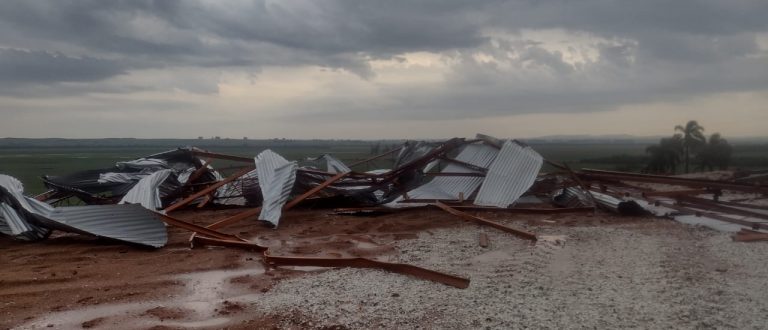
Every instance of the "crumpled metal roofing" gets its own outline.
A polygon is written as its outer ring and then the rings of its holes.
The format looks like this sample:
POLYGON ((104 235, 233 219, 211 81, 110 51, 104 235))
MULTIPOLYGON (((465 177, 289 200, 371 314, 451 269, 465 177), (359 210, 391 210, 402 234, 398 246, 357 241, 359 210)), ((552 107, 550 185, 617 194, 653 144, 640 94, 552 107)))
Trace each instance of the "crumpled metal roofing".
POLYGON ((169 164, 166 160, 154 158, 139 158, 139 159, 127 161, 119 162, 116 163, 116 167, 122 169, 126 168, 141 169, 150 169, 169 168, 169 164))
POLYGON ((160 220, 156 214, 137 204, 124 204, 120 205, 97 205, 62 207, 56 208, 50 213, 38 218, 42 224, 48 227, 65 231, 87 234, 157 248, 164 246, 167 241, 167 230, 164 223, 160 220))
MULTIPOLYGON (((248 200, 244 196, 245 192, 251 184, 255 186, 254 182, 258 181, 258 177, 257 170, 253 170, 240 177, 240 178, 217 189, 215 195, 217 204, 226 205, 238 205, 243 206, 248 204, 248 200)), ((221 177, 217 171, 216 176, 221 177)))
MULTIPOLYGON (((437 176, 427 183, 408 192, 408 197, 414 199, 459 199, 460 192, 464 194, 464 198, 469 198, 477 189, 483 181, 483 177, 437 176)), ((454 159, 480 167, 486 168, 491 164, 498 154, 498 150, 493 147, 483 144, 467 144, 454 159)), ((475 170, 466 167, 456 163, 448 162, 444 169, 440 172, 447 173, 480 173, 475 170)))
POLYGON ((144 208, 155 211, 162 208, 162 201, 161 201, 159 188, 168 177, 175 172, 170 169, 166 169, 155 172, 150 175, 143 178, 120 200, 118 204, 141 204, 144 208))
POLYGON ((593 204, 586 194, 581 188, 575 187, 567 187, 569 188, 561 189, 552 195, 552 201, 555 205, 566 208, 594 206, 593 204))
POLYGON ((314 158, 307 158, 307 160, 316 162, 319 161, 325 161, 326 169, 327 172, 335 174, 340 173, 344 173, 351 172, 351 169, 340 160, 336 158, 329 154, 324 154, 314 158))
POLYGON ((277 226, 281 217, 282 209, 289 197, 295 183, 298 166, 296 162, 290 162, 281 156, 270 150, 268 148, 255 157, 255 162, 259 183, 263 196, 263 202, 259 218, 259 220, 268 221, 277 226))
POLYGON ((45 212, 52 208, 49 205, 27 197, 23 195, 23 184, 15 178, 5 175, 0 174, 0 232, 21 240, 32 241, 41 239, 47 237, 52 230, 42 227, 37 224, 27 220, 27 216, 23 215, 24 210, 31 210, 45 212))
POLYGON ((0 197, 3 201, 3 221, 13 232, 12 222, 16 231, 30 229, 16 236, 32 237, 44 237, 52 229, 98 236, 151 247, 163 247, 167 241, 167 232, 164 224, 155 213, 145 209, 140 205, 94 205, 54 208, 47 204, 23 195, 23 185, 13 177, 0 174, 0 197), (42 236, 40 230, 45 232, 42 236))
POLYGON ((22 218, 12 206, 3 202, 0 202, 0 233, 22 240, 33 241, 47 237, 51 233, 50 229, 45 228, 33 225, 22 218))
POLYGON ((142 179, 143 178, 150 174, 148 173, 139 172, 135 173, 128 173, 106 172, 99 175, 98 183, 132 183, 142 179))
POLYGON ((424 156, 435 148, 436 144, 423 141, 415 142, 411 141, 407 141, 403 146, 397 156, 394 164, 392 168, 398 168, 412 161, 424 156))
POLYGON ((506 141, 491 164, 474 201, 475 205, 500 207, 505 208, 512 204, 533 185, 543 163, 543 157, 530 147, 524 147, 513 141, 506 141))

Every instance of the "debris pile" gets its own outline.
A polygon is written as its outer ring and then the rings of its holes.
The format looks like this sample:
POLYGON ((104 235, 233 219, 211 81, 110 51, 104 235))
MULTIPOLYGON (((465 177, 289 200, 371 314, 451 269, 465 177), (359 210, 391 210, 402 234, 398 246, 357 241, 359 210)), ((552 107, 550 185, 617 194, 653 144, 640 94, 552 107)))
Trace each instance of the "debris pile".
POLYGON ((429 208, 445 212, 463 220, 504 231, 534 242, 538 239, 536 233, 476 216, 473 211, 544 214, 606 211, 626 216, 653 215, 736 233, 733 240, 746 241, 766 240, 768 236, 768 207, 756 205, 751 199, 764 199, 768 193, 764 173, 740 173, 729 180, 713 180, 584 169, 575 172, 566 165, 547 160, 529 146, 517 140, 502 140, 479 133, 475 139, 455 138, 439 142, 407 142, 395 149, 349 165, 328 154, 291 162, 270 149, 250 158, 216 153, 192 147, 182 148, 116 164, 111 168, 83 171, 64 176, 42 176, 48 191, 33 198, 24 196, 22 183, 11 177, 0 174, 0 232, 20 240, 31 241, 45 239, 54 230, 90 235, 159 249, 167 242, 166 224, 191 231, 191 246, 210 245, 228 246, 262 252, 264 263, 271 266, 294 265, 307 266, 377 268, 418 277, 461 288, 470 285, 467 279, 409 265, 364 258, 325 258, 271 255, 266 247, 224 231, 226 227, 241 221, 253 221, 278 230, 282 214, 297 207, 326 209, 338 215, 371 215, 429 208), (242 207, 239 213, 212 221, 208 226, 202 226, 181 220, 171 215, 179 209, 242 207), (361 172, 353 169, 382 158, 392 158, 393 168, 361 172), (213 162, 235 163, 239 165, 214 169, 213 162), (225 177, 221 172, 233 172, 225 177))

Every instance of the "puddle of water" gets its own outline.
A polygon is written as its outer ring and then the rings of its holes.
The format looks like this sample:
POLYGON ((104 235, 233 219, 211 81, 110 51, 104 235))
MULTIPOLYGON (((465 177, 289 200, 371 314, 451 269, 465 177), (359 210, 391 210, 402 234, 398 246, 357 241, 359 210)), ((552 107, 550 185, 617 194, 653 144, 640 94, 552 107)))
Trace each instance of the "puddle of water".
POLYGON ((548 243, 556 245, 564 245, 567 239, 567 235, 540 235, 542 236, 538 236, 537 243, 548 243))
POLYGON ((332 268, 327 267, 307 266, 280 266, 280 268, 293 270, 307 272, 319 271, 331 269, 332 268))
POLYGON ((232 291, 229 279, 245 275, 253 275, 265 273, 262 266, 243 269, 206 271, 179 275, 174 278, 184 281, 186 287, 185 291, 168 299, 155 301, 87 306, 79 309, 50 313, 16 328, 21 329, 33 329, 46 328, 49 324, 56 328, 80 328, 82 323, 98 318, 105 318, 103 326, 117 330, 126 324, 125 328, 148 327, 161 324, 187 328, 214 327, 229 323, 229 318, 217 316, 215 309, 225 300, 247 302, 258 299, 258 295, 235 295, 235 297, 226 297, 232 291), (158 319, 150 315, 144 315, 147 310, 160 306, 192 311, 187 320, 166 320, 160 324, 158 319))
POLYGON ((356 245, 357 248, 364 249, 373 249, 382 246, 382 245, 377 244, 369 242, 357 241, 353 241, 356 245))
POLYGON ((164 321, 162 324, 165 326, 173 327, 190 328, 194 328, 211 327, 220 326, 228 323, 231 318, 221 317, 217 317, 219 318, 214 318, 197 321, 188 321, 182 322, 170 321, 164 321))

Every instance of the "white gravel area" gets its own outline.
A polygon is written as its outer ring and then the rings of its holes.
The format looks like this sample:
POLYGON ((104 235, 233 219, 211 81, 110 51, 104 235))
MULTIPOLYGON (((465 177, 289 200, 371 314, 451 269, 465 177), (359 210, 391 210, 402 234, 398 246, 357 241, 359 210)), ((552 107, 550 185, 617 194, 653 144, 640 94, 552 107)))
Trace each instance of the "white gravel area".
POLYGON ((645 223, 615 224, 596 227, 553 227, 536 230, 540 234, 568 236, 564 241, 546 240, 535 244, 492 229, 470 225, 422 233, 418 239, 399 241, 400 257, 399 261, 471 278, 470 287, 463 290, 406 276, 374 270, 338 269, 283 281, 254 303, 256 309, 283 315, 303 315, 304 320, 284 319, 284 327, 396 328, 400 329, 427 328, 441 329, 580 328, 612 329, 621 328, 715 328, 760 329, 768 326, 768 244, 732 242, 728 235, 662 220, 649 220, 645 223), (492 244, 489 248, 478 247, 478 234, 486 231, 492 244))

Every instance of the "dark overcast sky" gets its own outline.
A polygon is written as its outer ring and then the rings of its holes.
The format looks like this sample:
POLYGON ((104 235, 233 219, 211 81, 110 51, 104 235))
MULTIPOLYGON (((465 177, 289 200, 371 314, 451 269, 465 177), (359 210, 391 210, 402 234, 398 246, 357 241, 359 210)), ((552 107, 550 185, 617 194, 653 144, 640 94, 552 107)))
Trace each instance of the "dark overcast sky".
POLYGON ((469 136, 476 132, 519 137, 564 134, 666 134, 685 120, 696 119, 711 132, 719 131, 728 136, 768 136, 768 0, 640 1, 585 0, 581 1, 428 1, 167 1, 54 1, 4 0, 0 4, 0 136, 29 137, 193 137, 197 136, 327 138, 411 138, 469 136))

